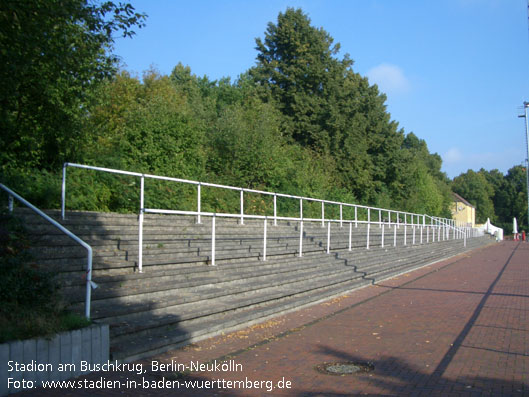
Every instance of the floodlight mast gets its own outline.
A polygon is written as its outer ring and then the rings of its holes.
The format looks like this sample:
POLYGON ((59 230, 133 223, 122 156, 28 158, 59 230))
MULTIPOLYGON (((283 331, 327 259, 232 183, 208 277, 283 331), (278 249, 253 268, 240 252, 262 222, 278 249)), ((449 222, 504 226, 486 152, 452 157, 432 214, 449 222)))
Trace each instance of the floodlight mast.
POLYGON ((527 204, 528 214, 527 213, 528 220, 528 228, 529 226, 529 120, 528 116, 529 102, 526 101, 525 100, 523 104, 524 108, 524 115, 518 117, 524 117, 525 119, 526 142, 527 151, 527 155, 525 165, 526 174, 527 194, 527 204))

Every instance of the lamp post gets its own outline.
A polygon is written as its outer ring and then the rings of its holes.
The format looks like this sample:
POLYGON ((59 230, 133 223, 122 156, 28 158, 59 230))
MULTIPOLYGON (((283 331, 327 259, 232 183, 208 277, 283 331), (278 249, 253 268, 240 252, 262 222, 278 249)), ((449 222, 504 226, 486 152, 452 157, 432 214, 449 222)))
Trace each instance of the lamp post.
POLYGON ((529 121, 528 114, 529 102, 525 101, 524 101, 523 105, 524 109, 524 115, 520 115, 519 117, 523 117, 525 120, 526 139, 527 153, 525 168, 526 170, 527 194, 528 214, 528 228, 529 226, 529 121))

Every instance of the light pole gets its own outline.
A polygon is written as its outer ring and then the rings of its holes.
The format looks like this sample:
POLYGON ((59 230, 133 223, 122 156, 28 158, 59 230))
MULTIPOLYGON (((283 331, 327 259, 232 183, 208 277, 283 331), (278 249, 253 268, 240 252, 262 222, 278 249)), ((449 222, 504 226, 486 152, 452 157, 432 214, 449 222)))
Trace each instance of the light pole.
POLYGON ((528 215, 528 228, 529 226, 529 121, 528 114, 529 102, 525 101, 524 101, 523 105, 524 109, 524 115, 520 115, 519 117, 521 117, 525 118, 526 141, 527 150, 527 154, 525 167, 526 171, 527 193, 528 215))

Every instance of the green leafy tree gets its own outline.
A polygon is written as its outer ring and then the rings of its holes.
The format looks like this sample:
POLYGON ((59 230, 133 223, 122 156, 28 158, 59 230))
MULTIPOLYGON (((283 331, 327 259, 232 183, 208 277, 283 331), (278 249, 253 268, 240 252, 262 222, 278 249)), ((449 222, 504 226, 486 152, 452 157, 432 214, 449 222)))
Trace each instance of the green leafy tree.
POLYGON ((479 214, 479 221, 483 222, 488 216, 494 224, 504 229, 505 233, 512 233, 513 218, 517 218, 519 231, 523 229, 528 230, 527 223, 527 185, 525 168, 519 165, 509 169, 505 175, 496 169, 489 171, 482 168, 477 172, 470 170, 466 173, 454 179, 452 189, 468 200, 476 206, 476 213, 479 214))
POLYGON ((524 227, 526 231, 529 231, 527 213, 528 209, 527 196, 527 180, 525 167, 519 166, 515 166, 509 169, 505 177, 506 184, 509 192, 510 192, 511 214, 508 214, 507 209, 505 211, 504 221, 509 222, 514 217, 516 217, 521 227, 524 227))
POLYGON ((512 232, 512 224, 513 218, 517 219, 520 230, 529 230, 527 226, 527 191, 526 172, 524 167, 518 165, 510 168, 505 176, 496 170, 488 171, 481 170, 492 182, 495 188, 493 198, 495 209, 498 216, 498 224, 508 232, 512 232))
POLYGON ((279 108, 285 117, 285 130, 298 142, 306 146, 310 146, 322 151, 328 151, 330 147, 330 135, 324 128, 325 109, 328 96, 342 81, 344 73, 353 63, 347 56, 342 60, 334 58, 340 48, 339 44, 333 45, 333 39, 325 30, 312 27, 309 18, 299 9, 288 8, 286 12, 279 14, 277 24, 269 23, 264 40, 257 38, 258 65, 249 72, 257 83, 269 89, 279 108))
POLYGON ((114 74, 118 60, 111 52, 116 33, 131 37, 134 33, 133 28, 142 26, 145 16, 136 12, 130 4, 118 4, 108 1, 99 4, 84 0, 35 0, 29 1, 5 0, 0 3, 0 76, 2 83, 0 90, 0 145, 2 149, 0 156, 0 166, 52 168, 66 159, 76 159, 76 144, 81 140, 82 124, 87 114, 87 100, 93 87, 114 74))
POLYGON ((369 85, 367 80, 351 70, 352 63, 347 54, 341 59, 336 58, 340 47, 325 30, 311 26, 309 18, 299 9, 288 8, 285 13, 279 13, 277 24, 269 23, 264 39, 257 39, 257 65, 248 72, 260 88, 264 88, 264 98, 274 102, 284 116, 283 127, 286 136, 301 145, 323 155, 332 157, 338 174, 335 179, 339 189, 343 189, 364 202, 376 202, 378 194, 385 189, 384 185, 391 158, 385 154, 399 148, 400 143, 395 124, 391 123, 384 104, 385 96, 379 94, 377 87, 369 85))
POLYGON ((492 223, 496 221, 496 216, 492 199, 494 193, 494 189, 487 179, 482 173, 469 170, 466 172, 453 179, 452 190, 461 196, 476 207, 476 223, 484 223, 489 217, 492 223))
MULTIPOLYGON (((161 76, 155 71, 150 71, 144 74, 142 82, 126 73, 122 73, 100 88, 98 103, 92 106, 91 117, 88 125, 90 140, 84 151, 86 162, 115 168, 190 179, 203 179, 205 164, 205 146, 203 125, 196 119, 186 96, 178 92, 168 76, 161 76)), ((121 209, 136 211, 138 207, 138 181, 133 179, 121 179, 113 176, 99 175, 94 181, 94 186, 102 186, 88 191, 90 184, 79 184, 78 196, 80 205, 86 205, 82 197, 92 197, 97 190, 97 196, 104 198, 97 204, 104 208, 116 210, 121 209)), ((148 196, 158 198, 148 204, 170 208, 179 200, 184 203, 191 199, 192 191, 177 184, 167 184, 150 181, 145 188, 157 190, 148 196)))

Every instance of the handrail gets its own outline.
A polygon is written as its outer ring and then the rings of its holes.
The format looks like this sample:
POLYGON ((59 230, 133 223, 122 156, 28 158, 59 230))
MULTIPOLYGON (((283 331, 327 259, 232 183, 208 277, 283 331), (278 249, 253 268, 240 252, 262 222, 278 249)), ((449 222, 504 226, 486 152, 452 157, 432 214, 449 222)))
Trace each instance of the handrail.
POLYGON ((7 192, 9 196, 9 207, 10 213, 13 209, 12 200, 13 197, 42 217, 67 235, 82 246, 87 250, 87 260, 86 283, 86 291, 85 314, 86 318, 90 320, 91 288, 96 288, 96 284, 91 281, 92 267, 92 247, 78 237, 66 228, 40 210, 16 193, 4 185, 0 183, 0 188, 7 192))
MULTIPOLYGON (((393 240, 393 246, 396 246, 396 240, 397 236, 396 231, 398 227, 404 226, 404 237, 403 244, 406 245, 406 227, 410 225, 413 229, 413 239, 412 245, 416 245, 415 234, 415 227, 420 228, 420 244, 423 245, 423 237, 422 233, 423 229, 427 229, 427 244, 429 241, 429 230, 432 230, 432 243, 436 242, 434 230, 439 229, 438 236, 438 241, 440 241, 440 225, 390 222, 350 220, 327 219, 327 244, 326 253, 330 254, 330 227, 331 223, 336 223, 341 225, 344 223, 349 224, 349 251, 351 251, 352 223, 359 223, 367 225, 366 244, 366 249, 370 249, 370 230, 369 228, 371 224, 380 224, 381 228, 381 247, 384 247, 384 226, 394 227, 393 240)), ((144 208, 143 213, 174 215, 198 215, 212 218, 211 225, 211 265, 216 267, 215 258, 216 234, 215 227, 216 217, 235 218, 239 218, 239 215, 232 214, 174 210, 154 209, 144 208)), ((293 217, 278 217, 279 220, 299 221, 299 247, 298 256, 301 257, 303 250, 303 226, 304 222, 310 222, 319 223, 321 219, 293 217)), ((267 223, 271 217, 264 215, 244 215, 249 219, 264 220, 263 241, 263 261, 266 261, 267 239, 267 223)), ((140 223, 140 232, 142 229, 142 224, 140 223)))
POLYGON ((142 274, 143 240, 143 221, 145 212, 197 215, 197 223, 201 223, 201 216, 211 216, 213 213, 204 213, 201 209, 201 190, 202 186, 232 190, 240 192, 240 214, 215 213, 215 216, 221 216, 236 217, 240 219, 240 223, 244 225, 244 218, 267 218, 275 220, 273 225, 277 225, 277 220, 307 220, 321 222, 322 228, 326 222, 337 222, 341 225, 348 222, 373 224, 377 224, 381 227, 385 224, 405 225, 420 226, 422 221, 422 226, 426 226, 426 216, 437 222, 451 223, 454 221, 443 218, 434 218, 425 214, 420 214, 349 203, 279 193, 205 182, 194 181, 185 179, 147 174, 65 162, 63 166, 61 208, 62 220, 65 216, 66 198, 66 167, 72 167, 91 170, 132 176, 141 178, 140 189, 140 205, 138 219, 139 223, 138 234, 138 271, 142 274), (145 178, 157 179, 189 184, 197 186, 197 211, 168 210, 146 209, 144 203, 144 184, 145 178), (248 215, 244 213, 244 192, 273 196, 273 216, 248 215), (277 212, 277 197, 291 198, 299 201, 299 218, 293 217, 280 217, 277 212), (303 213, 303 201, 321 202, 321 218, 304 218, 303 213), (340 219, 336 220, 325 218, 325 204, 339 206, 340 219), (354 219, 343 219, 343 207, 354 208, 354 219), (367 210, 367 221, 358 220, 358 208, 367 210), (371 215, 372 210, 378 212, 378 221, 372 220, 371 215), (388 217, 388 222, 383 222, 382 215, 383 211, 388 217), (391 219, 395 213, 395 222, 391 219), (408 216, 411 222, 408 224, 408 216), (401 216, 405 217, 403 222, 401 216))
POLYGON ((448 222, 447 222, 442 218, 433 217, 428 215, 425 216, 427 217, 438 222, 446 227, 448 227, 448 229, 452 229, 454 232, 454 240, 456 231, 458 234, 458 238, 463 238, 464 240, 464 245, 466 248, 466 241, 467 237, 476 237, 476 228, 474 228, 466 226, 455 226, 448 222))
MULTIPOLYGON (((63 166, 62 195, 61 204, 61 212, 63 219, 65 215, 66 187, 66 168, 71 167, 111 173, 133 176, 137 177, 171 181, 195 185, 200 188, 202 186, 213 187, 244 192, 268 195, 278 197, 289 198, 306 201, 318 202, 327 204, 366 209, 394 214, 414 217, 420 218, 425 216, 425 214, 420 214, 403 211, 368 206, 360 204, 355 204, 321 199, 302 196, 291 195, 287 194, 239 187, 190 180, 179 178, 163 176, 113 169, 102 167, 92 166, 66 162, 63 166)), ((243 217, 248 216, 244 213, 243 217)))

